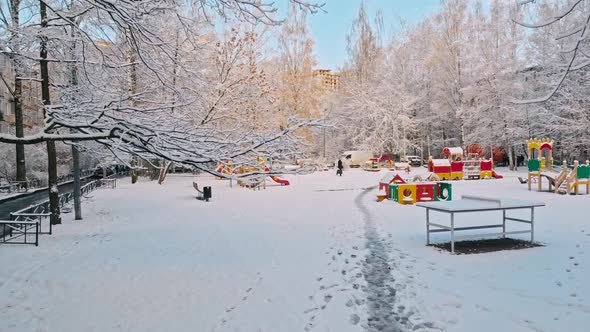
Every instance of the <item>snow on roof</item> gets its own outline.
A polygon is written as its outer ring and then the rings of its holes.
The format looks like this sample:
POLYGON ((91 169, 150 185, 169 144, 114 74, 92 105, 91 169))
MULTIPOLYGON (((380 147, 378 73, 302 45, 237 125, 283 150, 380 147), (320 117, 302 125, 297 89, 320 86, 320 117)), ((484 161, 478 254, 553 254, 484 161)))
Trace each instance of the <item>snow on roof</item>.
POLYGON ((451 165, 449 160, 447 159, 433 159, 432 162, 434 166, 449 166, 451 165))
POLYGON ((452 155, 458 155, 456 154, 463 155, 463 149, 460 147, 447 147, 442 151, 448 153, 452 155))
POLYGON ((394 179, 397 174, 396 172, 388 172, 381 178, 380 183, 390 183, 394 179))

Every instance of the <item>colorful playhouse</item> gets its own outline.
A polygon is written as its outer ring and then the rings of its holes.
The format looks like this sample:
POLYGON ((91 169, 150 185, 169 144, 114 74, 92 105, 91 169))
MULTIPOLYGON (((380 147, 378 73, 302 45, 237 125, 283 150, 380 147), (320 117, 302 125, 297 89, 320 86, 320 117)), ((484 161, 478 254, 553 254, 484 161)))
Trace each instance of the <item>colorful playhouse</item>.
POLYGON ((533 181, 538 183, 538 191, 543 191, 543 177, 548 181, 548 191, 560 194, 580 194, 580 186, 585 186, 585 194, 590 194, 590 161, 587 160, 585 164, 581 164, 576 160, 571 171, 566 161, 563 162, 561 172, 558 173, 554 171, 553 160, 553 149, 554 141, 548 138, 540 139, 534 138, 526 141, 528 152, 528 190, 531 190, 533 181))
POLYGON ((419 202, 440 201, 448 201, 452 200, 452 186, 450 183, 442 182, 410 182, 402 178, 399 174, 390 172, 385 175, 381 180, 379 184, 379 190, 385 190, 385 195, 379 196, 378 198, 391 200, 400 203, 398 204, 411 205, 419 202))
POLYGON ((381 171, 381 163, 379 158, 371 158, 367 161, 366 161, 363 167, 364 170, 367 171, 373 172, 377 172, 381 171))
POLYGON ((442 159, 435 159, 429 158, 428 165, 429 172, 436 174, 441 180, 481 179, 502 178, 502 176, 496 173, 493 168, 493 161, 481 159, 471 158, 464 161, 463 154, 463 149, 459 147, 447 147, 443 149, 442 155, 442 159))

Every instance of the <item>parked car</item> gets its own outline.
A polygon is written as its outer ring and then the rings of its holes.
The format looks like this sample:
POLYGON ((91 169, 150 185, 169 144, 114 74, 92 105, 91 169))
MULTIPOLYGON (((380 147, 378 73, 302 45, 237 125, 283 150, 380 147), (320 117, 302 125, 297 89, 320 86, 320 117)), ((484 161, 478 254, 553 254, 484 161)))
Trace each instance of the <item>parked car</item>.
POLYGON ((406 156, 406 159, 409 164, 413 166, 421 166, 422 162, 422 158, 420 156, 408 155, 410 156, 406 156))

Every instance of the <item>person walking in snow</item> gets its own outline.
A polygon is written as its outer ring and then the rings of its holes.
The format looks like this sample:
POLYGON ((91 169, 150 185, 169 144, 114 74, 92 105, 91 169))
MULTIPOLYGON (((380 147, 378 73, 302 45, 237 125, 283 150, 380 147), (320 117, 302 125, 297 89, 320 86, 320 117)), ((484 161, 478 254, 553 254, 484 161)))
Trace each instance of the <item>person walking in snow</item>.
POLYGON ((343 170, 343 164, 341 160, 342 159, 339 159, 337 165, 338 170, 337 171, 337 175, 338 175, 342 176, 343 170))

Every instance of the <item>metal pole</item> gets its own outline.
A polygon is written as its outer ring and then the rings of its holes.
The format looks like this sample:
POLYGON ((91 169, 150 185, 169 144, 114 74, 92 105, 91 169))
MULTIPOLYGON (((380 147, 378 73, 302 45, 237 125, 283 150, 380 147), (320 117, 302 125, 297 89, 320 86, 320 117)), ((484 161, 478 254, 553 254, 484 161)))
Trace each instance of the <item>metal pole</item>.
POLYGON ((81 190, 80 161, 80 157, 79 159, 80 154, 78 149, 75 144, 71 146, 72 154, 73 169, 74 181, 74 187, 73 192, 74 200, 75 220, 82 220, 81 203, 81 190))
POLYGON ((531 210, 531 242, 534 242, 534 207, 532 207, 531 210))
POLYGON ((430 238, 429 221, 429 210, 427 207, 426 212, 426 221, 427 239, 427 245, 430 245, 430 238))
POLYGON ((430 136, 431 135, 427 134, 427 146, 428 152, 427 156, 429 159, 432 154, 431 153, 430 139, 430 136))
POLYGON ((420 155, 421 162, 420 166, 423 166, 424 164, 424 143, 422 139, 421 140, 421 157, 420 155))
POLYGON ((503 210, 503 238, 506 238, 506 210, 503 210))
POLYGON ((455 243, 454 238, 454 213, 451 213, 451 253, 454 254, 455 243))
POLYGON ((325 118, 327 111, 327 109, 325 109, 323 122, 324 126, 323 129, 323 156, 324 160, 326 156, 326 133, 325 122, 325 118))

